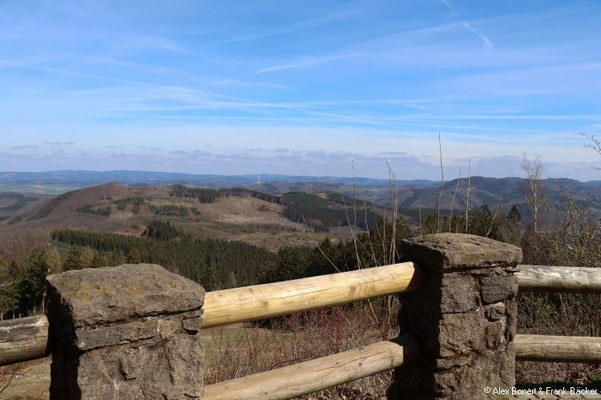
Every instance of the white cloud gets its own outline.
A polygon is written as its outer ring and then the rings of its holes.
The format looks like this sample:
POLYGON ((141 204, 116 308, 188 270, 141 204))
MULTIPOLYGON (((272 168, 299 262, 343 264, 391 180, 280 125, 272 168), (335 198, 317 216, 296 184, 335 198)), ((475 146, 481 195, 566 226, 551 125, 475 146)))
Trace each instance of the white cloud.
POLYGON ((299 68, 303 68, 310 67, 327 63, 335 61, 355 57, 361 56, 365 53, 357 52, 350 52, 348 53, 337 54, 314 57, 308 57, 289 63, 266 67, 257 70, 252 74, 261 74, 283 70, 299 68))
POLYGON ((460 22, 466 29, 474 34, 482 40, 485 46, 489 48, 493 48, 494 47, 492 42, 483 34, 474 28, 472 25, 465 21, 460 22))

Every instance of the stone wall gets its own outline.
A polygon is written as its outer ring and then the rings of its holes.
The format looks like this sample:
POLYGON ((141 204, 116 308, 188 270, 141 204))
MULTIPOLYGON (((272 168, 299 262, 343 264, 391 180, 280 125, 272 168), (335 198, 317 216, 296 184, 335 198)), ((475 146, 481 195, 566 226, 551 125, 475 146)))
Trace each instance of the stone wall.
POLYGON ((50 397, 54 400, 91 399, 155 400, 201 399, 203 392, 203 349, 200 338, 201 321, 204 290, 199 285, 180 276, 169 272, 157 265, 140 264, 65 272, 48 278, 50 338, 52 356, 50 397))
POLYGON ((395 381, 390 390, 389 399, 483 399, 490 398, 484 392, 485 387, 497 387, 510 388, 515 385, 515 353, 513 342, 516 331, 517 306, 516 297, 518 288, 517 279, 513 274, 517 263, 521 261, 521 250, 515 246, 472 235, 458 234, 434 234, 403 241, 402 254, 417 264, 422 274, 422 286, 415 292, 401 295, 402 308, 399 315, 400 333, 414 335, 420 346, 420 356, 417 364, 399 368, 395 371, 395 381))

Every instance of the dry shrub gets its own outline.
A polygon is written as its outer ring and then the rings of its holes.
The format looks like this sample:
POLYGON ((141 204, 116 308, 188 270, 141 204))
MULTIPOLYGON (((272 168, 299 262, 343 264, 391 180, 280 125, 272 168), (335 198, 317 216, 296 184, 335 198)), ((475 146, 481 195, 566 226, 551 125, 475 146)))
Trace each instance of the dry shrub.
MULTIPOLYGON (((519 297, 518 333, 566 336, 601 336, 601 296, 593 294, 539 293, 523 293, 519 297)), ((584 384, 601 383, 601 364, 535 362, 517 362, 516 367, 516 379, 518 383, 522 383, 567 382, 573 384, 584 384)))
POLYGON ((553 383, 559 384, 559 387, 581 386, 585 386, 590 389, 595 388, 601 388, 601 369, 599 364, 564 363, 548 362, 529 362, 520 361, 516 363, 516 380, 520 385, 536 387, 543 386, 552 386, 553 383))
MULTIPOLYGON (((209 384, 232 379, 318 358, 381 341, 380 328, 369 315, 370 311, 365 304, 352 306, 338 307, 293 315, 273 320, 270 328, 262 328, 257 325, 238 329, 238 334, 233 333, 231 328, 218 328, 212 330, 207 347, 205 382, 209 384)), ((392 371, 388 371, 299 398, 303 399, 378 399, 383 398, 392 378, 392 371)), ((388 337, 394 337, 398 333, 391 329, 388 337)))
MULTIPOLYGON (((553 229, 539 233, 537 242, 540 250, 533 261, 538 264, 596 268, 601 267, 601 227, 597 216, 586 202, 575 200, 573 194, 563 188, 562 183, 558 182, 561 199, 560 207, 548 207, 549 212, 553 215, 553 229)), ((521 293, 518 301, 519 307, 518 332, 531 334, 569 336, 601 336, 601 294, 551 293, 521 293)), ((601 383, 601 364, 521 362, 516 365, 516 380, 523 383, 564 382, 585 384, 594 382, 601 383)), ((529 247, 526 245, 523 252, 527 255, 529 247)))

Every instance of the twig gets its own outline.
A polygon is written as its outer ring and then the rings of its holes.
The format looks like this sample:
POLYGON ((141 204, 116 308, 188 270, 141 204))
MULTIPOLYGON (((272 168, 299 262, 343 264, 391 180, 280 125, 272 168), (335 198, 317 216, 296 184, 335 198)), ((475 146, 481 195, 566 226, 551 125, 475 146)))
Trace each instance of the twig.
POLYGON ((312 236, 305 218, 304 215, 301 215, 302 218, 305 226, 307 230, 306 232, 309 236, 312 241, 314 241, 316 247, 331 265, 335 270, 337 272, 341 272, 340 270, 325 253, 321 248, 319 245, 317 240, 312 237, 314 236, 312 236))
POLYGON ((438 233, 440 229, 440 211, 442 198, 444 187, 444 180, 443 159, 442 146, 441 141, 441 137, 440 132, 438 136, 439 142, 439 146, 440 164, 441 180, 441 184, 438 201, 437 210, 437 225, 436 232, 438 233))
POLYGON ((502 194, 500 194, 498 200, 497 205, 494 213, 491 219, 490 225, 488 231, 487 229, 486 237, 490 237, 489 236, 494 228, 494 224, 498 214, 500 207, 501 200, 502 196, 502 194))
POLYGON ((455 200, 458 190, 461 177, 461 170, 459 170, 459 175, 458 175, 456 187, 452 198, 449 219, 449 232, 452 232, 452 226, 451 228, 452 223, 452 219, 454 207, 454 204, 455 200))
POLYGON ((466 199, 465 220, 465 233, 469 233, 469 205, 471 189, 471 160, 468 160, 468 179, 467 194, 466 199))
POLYGON ((16 375, 17 371, 17 367, 14 367, 10 373, 10 377, 6 384, 2 387, 0 389, 0 394, 4 392, 12 382, 16 375))
POLYGON ((422 219, 422 197, 420 192, 419 201, 419 235, 422 236, 423 236, 422 219))

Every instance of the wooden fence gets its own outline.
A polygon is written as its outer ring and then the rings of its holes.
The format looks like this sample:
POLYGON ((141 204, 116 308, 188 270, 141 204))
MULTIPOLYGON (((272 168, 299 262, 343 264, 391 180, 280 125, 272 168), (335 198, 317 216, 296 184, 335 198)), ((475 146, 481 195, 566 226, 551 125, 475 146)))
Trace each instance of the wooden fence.
MULTIPOLYGON (((409 261, 399 264, 277 283, 210 292, 205 295, 202 329, 241 322, 261 319, 320 308, 344 304, 376 297, 418 290, 422 277, 419 268, 409 261)), ((396 340, 386 341, 322 358, 238 379, 206 386, 205 399, 285 399, 319 390, 364 377, 412 362, 419 356, 419 348, 412 336, 404 336, 396 340)), ((515 340, 516 360, 589 362, 601 362, 601 338, 585 337, 566 337, 531 335, 516 335, 515 340)), ((601 293, 601 269, 551 266, 519 265, 516 273, 520 290, 601 293)), ((0 366, 48 356, 48 320, 44 315, 0 322, 0 366)))

